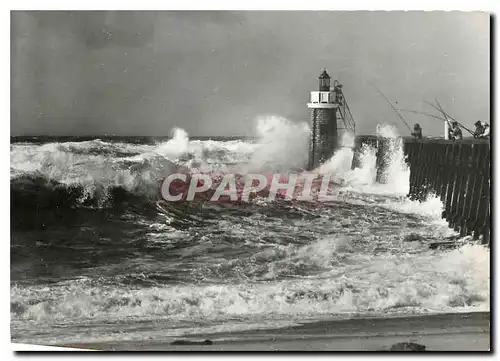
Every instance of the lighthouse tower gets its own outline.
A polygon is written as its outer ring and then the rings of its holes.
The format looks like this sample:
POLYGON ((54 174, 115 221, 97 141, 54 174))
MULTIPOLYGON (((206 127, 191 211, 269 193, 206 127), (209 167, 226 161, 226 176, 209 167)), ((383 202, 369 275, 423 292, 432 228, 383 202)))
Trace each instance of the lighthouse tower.
POLYGON ((310 100, 307 105, 310 110, 310 124, 311 132, 309 146, 309 156, 308 169, 315 169, 320 163, 327 160, 331 157, 338 146, 337 112, 339 105, 338 93, 330 88, 330 77, 325 69, 319 77, 319 91, 310 91, 310 100))

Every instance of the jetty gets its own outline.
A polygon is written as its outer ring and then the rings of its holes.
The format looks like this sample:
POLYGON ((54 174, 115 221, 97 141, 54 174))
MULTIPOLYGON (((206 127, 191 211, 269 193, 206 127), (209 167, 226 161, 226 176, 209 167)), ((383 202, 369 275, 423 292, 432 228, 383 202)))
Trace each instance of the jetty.
MULTIPOLYGON (((442 215, 447 221, 450 227, 459 232, 461 236, 472 236, 476 239, 481 238, 483 243, 489 245, 490 239, 490 221, 491 171, 490 162, 491 154, 490 143, 488 139, 469 139, 458 141, 431 138, 419 140, 408 137, 398 138, 403 144, 406 162, 410 169, 409 190, 408 197, 413 200, 424 201, 432 194, 440 198, 444 208, 442 215)), ((385 170, 389 161, 387 155, 388 145, 396 140, 372 136, 357 136, 356 141, 356 148, 360 149, 363 144, 367 144, 377 149, 377 182, 386 184, 385 170)))
MULTIPOLYGON (((374 136, 355 136, 355 155, 353 161, 353 167, 357 166, 359 151, 364 143, 377 149, 377 182, 384 183, 388 182, 386 171, 390 161, 391 146, 394 149, 394 141, 402 142, 406 161, 410 170, 409 190, 408 197, 413 200, 424 201, 431 193, 440 198, 444 207, 442 215, 451 227, 462 236, 471 236, 475 239, 481 239, 483 244, 490 244, 490 219, 491 169, 490 164, 491 152, 489 139, 448 140, 448 127, 449 119, 455 119, 444 111, 436 98, 437 108, 443 115, 437 118, 444 120, 445 132, 443 138, 423 138, 403 137, 392 139, 374 136)), ((348 105, 341 84, 336 80, 332 83, 326 69, 320 74, 318 90, 310 92, 310 97, 307 106, 310 111, 310 123, 311 133, 309 145, 309 156, 308 169, 314 169, 331 157, 339 146, 341 137, 345 131, 355 135, 356 124, 348 105)), ((411 129, 400 113, 382 91, 372 84, 379 94, 383 96, 400 119, 411 132, 411 129)), ((471 133, 468 128, 461 126, 471 133)))

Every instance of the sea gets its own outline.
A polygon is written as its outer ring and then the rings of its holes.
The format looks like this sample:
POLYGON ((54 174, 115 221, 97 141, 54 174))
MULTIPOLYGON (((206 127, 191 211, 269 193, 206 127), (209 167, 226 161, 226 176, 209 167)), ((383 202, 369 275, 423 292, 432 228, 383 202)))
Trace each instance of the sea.
POLYGON ((386 184, 376 183, 376 149, 364 145, 356 156, 358 167, 351 169, 354 153, 351 139, 344 137, 341 148, 316 171, 330 174, 333 181, 332 200, 325 202, 297 202, 261 199, 231 207, 221 203, 205 202, 196 217, 173 214, 157 208, 162 179, 178 169, 199 172, 277 173, 302 172, 307 161, 309 126, 278 117, 261 117, 256 123, 254 137, 216 137, 194 138, 179 128, 166 137, 12 137, 10 146, 11 208, 11 337, 13 342, 45 344, 170 340, 195 335, 230 334, 245 331, 285 328, 309 322, 343 319, 490 311, 490 250, 468 238, 461 238, 441 219, 442 203, 432 193, 422 202, 408 200, 409 172, 397 131, 390 124, 377 127, 377 134, 391 139, 386 184), (458 246, 451 249, 432 248, 430 244, 453 238, 458 246))

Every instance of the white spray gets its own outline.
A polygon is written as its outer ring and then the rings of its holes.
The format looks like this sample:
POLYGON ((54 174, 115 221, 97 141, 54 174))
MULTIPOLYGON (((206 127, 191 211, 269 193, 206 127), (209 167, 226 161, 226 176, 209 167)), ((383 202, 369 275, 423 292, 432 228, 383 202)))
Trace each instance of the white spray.
POLYGON ((257 142, 258 146, 251 158, 250 163, 251 168, 263 170, 267 169, 278 170, 289 170, 295 168, 301 168, 306 164, 308 156, 308 144, 310 131, 307 123, 293 123, 285 118, 273 116, 268 116, 257 119, 257 142))

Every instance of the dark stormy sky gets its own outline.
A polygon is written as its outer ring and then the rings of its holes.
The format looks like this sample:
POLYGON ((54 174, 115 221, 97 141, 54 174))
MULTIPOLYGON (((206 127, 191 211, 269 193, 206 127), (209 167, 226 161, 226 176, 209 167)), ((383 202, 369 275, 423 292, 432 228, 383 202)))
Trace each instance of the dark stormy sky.
MULTIPOLYGON (((489 15, 484 13, 438 12, 323 12, 12 12, 12 88, 11 135, 96 135, 100 134, 135 135, 169 135, 173 127, 182 127, 191 135, 252 135, 256 118, 263 115, 279 115, 296 122, 308 120, 307 102, 310 90, 316 90, 318 76, 323 67, 343 83, 346 97, 358 125, 358 133, 373 133, 378 122, 395 123, 403 134, 409 133, 384 100, 367 82, 374 82, 399 107, 437 113, 422 101, 438 98, 444 108, 470 128, 476 119, 489 120, 489 79, 490 75, 489 44, 489 15)), ((442 133, 442 123, 423 116, 403 113, 409 123, 420 122, 426 134, 438 135, 442 133)))

